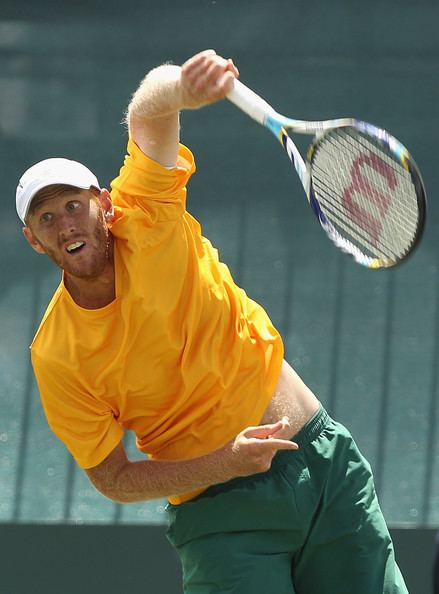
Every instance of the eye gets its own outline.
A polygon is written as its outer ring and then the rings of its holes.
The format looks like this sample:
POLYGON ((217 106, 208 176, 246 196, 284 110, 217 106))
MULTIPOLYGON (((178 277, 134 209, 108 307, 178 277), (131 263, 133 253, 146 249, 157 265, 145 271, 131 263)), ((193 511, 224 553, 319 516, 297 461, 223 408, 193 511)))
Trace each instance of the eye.
POLYGON ((71 211, 72 212, 80 208, 81 204, 79 201, 69 201, 66 205, 67 210, 71 211))
POLYGON ((49 223, 52 221, 53 217, 52 213, 46 212, 45 212, 40 215, 40 221, 44 223, 49 223))

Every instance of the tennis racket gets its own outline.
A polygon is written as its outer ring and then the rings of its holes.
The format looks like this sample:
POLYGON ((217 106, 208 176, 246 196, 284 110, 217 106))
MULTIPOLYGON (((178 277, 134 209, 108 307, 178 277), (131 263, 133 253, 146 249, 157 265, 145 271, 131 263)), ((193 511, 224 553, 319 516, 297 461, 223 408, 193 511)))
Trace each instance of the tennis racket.
POLYGON ((352 256, 357 263, 372 269, 393 267, 406 259, 413 251, 422 236, 426 213, 426 194, 419 170, 406 148, 386 131, 368 123, 351 118, 343 118, 324 121, 306 121, 291 119, 277 112, 263 99, 239 81, 235 79, 234 86, 227 98, 248 115, 271 131, 282 144, 300 179, 314 214, 329 237, 338 248, 352 256), (305 162, 286 130, 315 136, 308 150, 305 162))

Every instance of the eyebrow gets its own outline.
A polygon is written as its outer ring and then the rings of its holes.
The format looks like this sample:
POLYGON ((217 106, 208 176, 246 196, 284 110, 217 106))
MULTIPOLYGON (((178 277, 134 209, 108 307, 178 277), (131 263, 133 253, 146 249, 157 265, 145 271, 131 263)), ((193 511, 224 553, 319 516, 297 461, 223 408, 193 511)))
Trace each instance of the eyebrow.
POLYGON ((33 212, 37 211, 42 205, 49 200, 53 199, 49 197, 42 197, 38 199, 37 200, 33 205, 32 203, 32 209, 29 209, 29 214, 31 211, 33 212))
POLYGON ((40 209, 43 204, 49 200, 52 200, 61 196, 68 192, 73 194, 80 195, 81 193, 81 189, 71 186, 62 186, 64 187, 54 188, 47 191, 47 188, 45 188, 36 194, 31 203, 27 216, 33 215, 40 209))

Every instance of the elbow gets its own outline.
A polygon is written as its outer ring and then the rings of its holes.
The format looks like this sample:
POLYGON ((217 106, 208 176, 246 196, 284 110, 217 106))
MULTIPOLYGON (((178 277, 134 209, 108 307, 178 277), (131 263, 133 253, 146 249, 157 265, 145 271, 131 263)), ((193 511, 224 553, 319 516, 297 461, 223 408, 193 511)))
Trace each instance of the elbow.
POLYGON ((117 476, 107 477, 102 481, 102 477, 94 476, 92 473, 86 472, 91 483, 98 492, 106 498, 113 502, 122 504, 135 502, 137 499, 124 489, 118 488, 119 481, 117 480, 117 476))
POLYGON ((134 502, 123 493, 121 493, 114 489, 100 487, 93 483, 92 483, 96 490, 107 499, 115 503, 124 504, 134 502))
POLYGON ((102 493, 106 498, 114 502, 114 503, 123 504, 135 503, 140 501, 141 500, 130 496, 125 493, 124 494, 115 492, 111 492, 109 493, 102 493))
POLYGON ((134 489, 129 489, 128 486, 121 476, 117 477, 119 473, 111 477, 111 479, 101 480, 97 476, 92 476, 87 472, 90 481, 97 491, 106 498, 115 503, 123 504, 134 503, 154 499, 154 497, 150 497, 144 493, 140 493, 134 489))
POLYGON ((153 496, 146 496, 142 494, 141 496, 136 493, 118 492, 114 491, 106 494, 104 492, 103 494, 105 497, 116 503, 122 504, 137 503, 155 499, 157 498, 153 496))
POLYGON ((142 484, 142 482, 139 478, 138 465, 129 461, 127 457, 122 442, 98 465, 84 470, 95 489, 108 499, 114 502, 123 504, 132 503, 154 498, 142 484))

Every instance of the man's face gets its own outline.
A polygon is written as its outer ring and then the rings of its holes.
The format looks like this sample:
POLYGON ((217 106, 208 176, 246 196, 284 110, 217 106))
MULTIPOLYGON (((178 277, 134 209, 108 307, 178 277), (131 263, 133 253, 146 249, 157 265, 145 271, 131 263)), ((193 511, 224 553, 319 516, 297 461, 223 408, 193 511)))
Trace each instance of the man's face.
POLYGON ((105 220, 103 202, 108 207, 111 203, 108 195, 104 196, 104 201, 100 192, 93 190, 83 190, 69 187, 55 186, 50 186, 39 193, 27 219, 27 226, 24 230, 24 235, 34 250, 40 253, 45 253, 61 268, 69 275, 84 279, 93 279, 98 277, 104 270, 109 259, 110 249, 110 234, 105 220))

